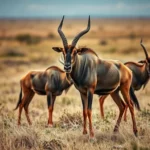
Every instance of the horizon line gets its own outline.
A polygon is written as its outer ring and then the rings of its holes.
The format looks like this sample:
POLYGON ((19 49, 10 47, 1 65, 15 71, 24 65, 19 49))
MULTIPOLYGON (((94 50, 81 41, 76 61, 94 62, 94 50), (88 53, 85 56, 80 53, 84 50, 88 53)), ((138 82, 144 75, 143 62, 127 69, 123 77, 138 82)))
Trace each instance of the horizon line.
MULTIPOLYGON (((146 16, 140 15, 142 16, 138 15, 140 16, 134 16, 124 15, 120 16, 116 15, 111 16, 105 15, 91 15, 90 14, 91 18, 96 19, 150 19, 150 16, 146 16)), ((10 20, 12 19, 12 20, 14 19, 15 20, 19 19, 18 20, 28 19, 27 20, 35 19, 39 19, 43 20, 48 19, 58 19, 62 17, 63 15, 61 16, 44 16, 46 17, 42 16, 20 16, 22 17, 16 16, 9 16, 11 17, 5 16, 6 17, 0 16, 0 20, 8 20, 6 19, 10 20)), ((84 19, 88 18, 89 15, 85 16, 86 15, 74 16, 69 16, 65 15, 68 19, 84 19)))

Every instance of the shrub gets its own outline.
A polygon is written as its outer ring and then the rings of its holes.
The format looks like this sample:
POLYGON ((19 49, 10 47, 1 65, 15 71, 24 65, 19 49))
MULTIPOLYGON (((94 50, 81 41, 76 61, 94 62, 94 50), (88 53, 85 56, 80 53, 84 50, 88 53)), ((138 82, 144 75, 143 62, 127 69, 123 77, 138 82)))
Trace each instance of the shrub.
POLYGON ((114 47, 110 48, 108 51, 109 53, 113 53, 117 52, 117 49, 114 47))
POLYGON ((98 43, 103 46, 104 46, 108 44, 106 40, 102 40, 98 43))
POLYGON ((47 38, 52 39, 56 38, 55 37, 55 34, 53 33, 49 33, 47 37, 47 38))
POLYGON ((63 97, 62 100, 62 104, 65 105, 70 105, 72 101, 71 99, 67 97, 63 97))
POLYGON ((124 54, 128 54, 137 52, 137 49, 134 47, 128 47, 122 50, 123 55, 124 54))
POLYGON ((22 52, 21 52, 16 49, 10 49, 12 48, 8 49, 10 48, 6 49, 5 50, 0 56, 7 57, 23 57, 26 55, 22 52))
POLYGON ((22 43, 31 44, 37 44, 41 42, 41 37, 37 36, 35 36, 28 34, 20 34, 16 36, 16 40, 22 43))
POLYGON ((44 141, 43 144, 43 149, 50 150, 63 150, 61 149, 66 148, 66 145, 63 144, 62 141, 54 139, 50 141, 44 141))
POLYGON ((81 114, 83 114, 81 112, 77 112, 72 114, 69 113, 64 111, 63 115, 59 118, 58 125, 64 128, 68 128, 66 129, 73 128, 77 128, 82 125, 82 118, 81 114))
POLYGON ((34 139, 30 138, 30 136, 21 136, 17 138, 16 138, 14 142, 14 145, 16 149, 22 148, 23 147, 28 149, 32 149, 30 148, 34 147, 35 144, 34 139))
POLYGON ((133 32, 132 31, 129 35, 130 40, 131 39, 135 39, 136 38, 136 34, 133 32))

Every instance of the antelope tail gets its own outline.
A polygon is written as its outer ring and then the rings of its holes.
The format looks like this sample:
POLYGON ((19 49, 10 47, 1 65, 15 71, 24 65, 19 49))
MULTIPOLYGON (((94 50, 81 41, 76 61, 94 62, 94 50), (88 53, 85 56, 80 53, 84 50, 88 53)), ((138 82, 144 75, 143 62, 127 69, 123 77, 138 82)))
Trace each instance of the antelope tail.
MULTIPOLYGON (((19 100, 18 101, 15 109, 13 110, 16 110, 19 106, 22 100, 22 87, 21 87, 19 96, 19 100)), ((21 85, 21 84, 20 83, 20 85, 21 85)))
POLYGON ((137 98, 132 87, 130 87, 130 96, 132 101, 137 109, 140 111, 141 109, 137 98))

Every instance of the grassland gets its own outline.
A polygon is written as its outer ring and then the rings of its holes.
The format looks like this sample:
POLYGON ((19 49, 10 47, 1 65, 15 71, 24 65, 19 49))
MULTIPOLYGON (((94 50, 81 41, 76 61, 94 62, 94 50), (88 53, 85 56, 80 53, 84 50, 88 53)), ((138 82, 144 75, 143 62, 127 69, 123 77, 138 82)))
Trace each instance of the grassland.
MULTIPOLYGON (((16 105, 18 98, 20 89, 19 80, 27 73, 32 70, 43 70, 52 65, 57 65, 63 68, 58 61, 60 54, 58 54, 52 50, 52 46, 63 46, 57 32, 57 27, 59 23, 59 20, 0 20, 0 149, 5 150, 23 150, 30 149, 35 150, 47 149, 54 150, 67 149, 71 150, 112 149, 123 149, 127 150, 132 149, 146 150, 150 149, 150 103, 149 99, 150 93, 150 84, 147 85, 145 89, 136 93, 140 102, 142 110, 141 112, 135 111, 137 124, 139 132, 138 138, 135 138, 132 131, 132 124, 130 114, 128 111, 128 119, 127 123, 122 120, 119 133, 114 135, 113 130, 118 114, 118 108, 110 97, 105 101, 105 120, 101 119, 99 111, 98 96, 94 96, 93 105, 93 121, 96 141, 90 141, 89 136, 82 135, 82 107, 79 92, 72 86, 67 95, 64 94, 56 99, 54 113, 54 128, 47 128, 47 119, 48 115, 47 108, 46 97, 35 95, 30 105, 30 115, 32 119, 32 126, 28 126, 24 113, 22 115, 22 123, 21 127, 17 127, 17 121, 18 111, 13 111, 16 105), (17 37, 21 35, 30 35, 32 40, 28 43, 19 41, 17 37), (34 37, 38 37, 39 41, 35 41, 34 37)), ((98 54, 100 58, 107 59, 117 59, 123 62, 130 61, 138 61, 146 58, 145 57, 140 44, 140 39, 143 38, 143 42, 150 54, 150 19, 92 19, 91 29, 89 33, 79 40, 78 46, 82 46, 91 47, 98 54)), ((83 29, 84 29, 87 23, 86 19, 68 20, 66 18, 63 29, 70 43, 75 35, 83 29)))

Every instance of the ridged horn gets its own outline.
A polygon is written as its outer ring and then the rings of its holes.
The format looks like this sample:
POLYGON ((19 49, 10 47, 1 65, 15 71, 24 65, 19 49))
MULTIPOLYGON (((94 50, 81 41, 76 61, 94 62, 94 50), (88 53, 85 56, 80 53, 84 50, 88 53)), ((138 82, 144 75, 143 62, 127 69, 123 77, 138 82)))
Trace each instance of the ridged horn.
POLYGON ((147 60, 149 59, 147 51, 145 47, 142 42, 142 38, 140 43, 143 49, 147 60))
POLYGON ((89 16, 87 29, 84 30, 79 33, 74 39, 72 43, 72 46, 75 47, 79 39, 90 30, 90 16, 89 16))
POLYGON ((62 40, 64 47, 64 48, 68 48, 68 43, 66 38, 64 34, 61 30, 63 23, 64 19, 64 15, 63 17, 58 28, 58 32, 62 40))

